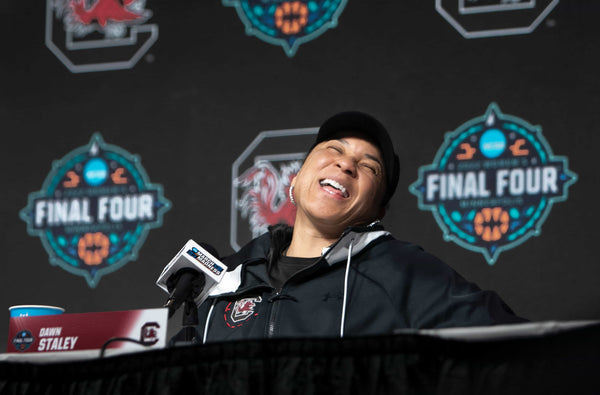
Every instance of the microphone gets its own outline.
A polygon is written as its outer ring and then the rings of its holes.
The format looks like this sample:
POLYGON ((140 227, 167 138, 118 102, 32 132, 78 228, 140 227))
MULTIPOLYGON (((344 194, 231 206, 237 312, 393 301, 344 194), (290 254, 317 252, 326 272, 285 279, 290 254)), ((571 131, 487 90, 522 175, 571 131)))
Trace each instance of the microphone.
POLYGON ((183 302, 189 301, 199 305, 207 298, 210 291, 219 284, 227 270, 226 266, 214 256, 218 256, 215 248, 205 243, 199 244, 190 239, 184 246, 172 259, 163 270, 156 283, 161 288, 170 295, 164 307, 169 307, 169 319, 183 302))
POLYGON ((168 278, 167 283, 167 287, 170 294, 168 299, 163 307, 169 308, 169 318, 173 315, 176 310, 180 307, 183 302, 189 300, 193 301, 202 291, 204 289, 205 279, 203 275, 195 269, 185 267, 179 270, 168 278))

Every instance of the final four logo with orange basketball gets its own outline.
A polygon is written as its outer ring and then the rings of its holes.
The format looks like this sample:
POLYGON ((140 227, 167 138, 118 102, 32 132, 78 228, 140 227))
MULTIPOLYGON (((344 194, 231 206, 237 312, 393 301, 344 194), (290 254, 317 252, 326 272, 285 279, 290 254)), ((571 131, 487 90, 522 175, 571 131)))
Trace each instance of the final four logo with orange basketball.
POLYGON ((288 56, 293 57, 300 45, 316 38, 327 30, 336 26, 338 18, 345 6, 347 0, 223 0, 223 5, 235 7, 240 18, 246 27, 246 34, 256 36, 263 41, 276 45, 281 45, 288 56))
POLYGON ((443 231, 445 240, 455 242, 467 249, 482 253, 489 264, 494 264, 501 252, 520 245, 530 237, 539 235, 554 202, 566 200, 569 186, 577 180, 577 175, 568 170, 568 158, 554 156, 539 126, 533 126, 520 118, 502 114, 498 106, 492 102, 485 114, 464 124, 452 132, 448 133, 432 164, 419 168, 419 179, 410 186, 410 191, 418 197, 420 210, 431 210, 438 224, 443 231))
POLYGON ((100 134, 95 133, 88 145, 76 149, 54 163, 40 191, 29 194, 27 206, 20 212, 20 216, 27 224, 28 233, 33 236, 39 236, 48 254, 52 265, 57 265, 70 273, 84 277, 90 287, 95 287, 103 274, 113 272, 135 258, 147 235, 149 228, 161 227, 163 214, 171 208, 171 203, 163 197, 162 186, 150 183, 138 157, 116 146, 105 144, 100 134))

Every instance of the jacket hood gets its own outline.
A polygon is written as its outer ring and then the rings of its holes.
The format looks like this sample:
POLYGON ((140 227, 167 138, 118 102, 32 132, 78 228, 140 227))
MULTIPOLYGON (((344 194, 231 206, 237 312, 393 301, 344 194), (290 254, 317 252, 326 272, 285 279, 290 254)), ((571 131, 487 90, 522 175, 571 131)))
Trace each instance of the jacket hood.
POLYGON ((366 226, 347 228, 333 245, 323 250, 322 255, 330 266, 331 265, 347 259, 350 248, 352 245, 351 254, 352 257, 360 252, 374 241, 384 236, 390 235, 390 233, 384 230, 382 225, 378 221, 366 226))

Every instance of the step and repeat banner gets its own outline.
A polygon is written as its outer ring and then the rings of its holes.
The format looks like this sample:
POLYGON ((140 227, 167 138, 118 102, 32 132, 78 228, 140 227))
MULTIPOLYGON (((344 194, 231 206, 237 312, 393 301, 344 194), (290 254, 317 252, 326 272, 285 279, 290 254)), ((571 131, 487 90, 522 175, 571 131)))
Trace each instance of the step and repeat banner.
POLYGON ((0 109, 2 192, 2 248, 0 306, 5 312, 5 325, 0 325, 0 337, 8 337, 8 306, 26 304, 57 305, 71 314, 162 307, 167 295, 154 284, 164 267, 189 239, 214 245, 222 257, 232 253, 279 221, 293 224, 295 209, 288 199, 289 186, 324 119, 342 110, 361 110, 372 114, 388 127, 401 160, 401 182, 382 222, 396 237, 422 246, 481 287, 498 291, 517 313, 532 320, 600 319, 600 267, 595 249, 600 211, 597 204, 600 85, 600 3, 592 1, 540 0, 431 0, 427 1, 355 0, 41 0, 33 2, 3 2, 0 6, 3 45, 0 63, 0 109))

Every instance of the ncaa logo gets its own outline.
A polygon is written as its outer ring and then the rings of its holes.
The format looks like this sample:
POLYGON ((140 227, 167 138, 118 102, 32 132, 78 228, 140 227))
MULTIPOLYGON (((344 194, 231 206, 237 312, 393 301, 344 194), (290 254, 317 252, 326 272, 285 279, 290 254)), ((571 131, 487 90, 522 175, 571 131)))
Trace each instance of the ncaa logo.
POLYGON ((162 215, 171 208, 171 203, 163 197, 162 186, 150 183, 145 171, 140 164, 140 158, 116 146, 105 144, 100 134, 95 133, 88 145, 76 149, 53 163, 51 172, 46 178, 40 191, 29 194, 27 206, 20 211, 20 216, 27 224, 27 230, 30 235, 39 237, 49 256, 50 264, 59 266, 70 273, 84 277, 90 287, 95 287, 102 276, 118 269, 129 261, 134 260, 150 229, 162 226, 162 215))
POLYGON ((288 195, 290 182, 299 170, 306 155, 306 151, 312 144, 319 128, 304 128, 261 132, 239 157, 234 162, 232 168, 232 185, 230 243, 235 252, 252 239, 266 232, 269 226, 281 223, 292 225, 295 217, 295 208, 289 200, 288 195))
POLYGON ((338 19, 348 0, 223 0, 223 5, 235 7, 238 14, 245 26, 247 35, 253 35, 268 43, 282 46, 288 57, 293 57, 300 45, 312 40, 319 36, 327 30, 336 27, 338 19))
POLYGON ((158 25, 145 23, 152 17, 152 12, 145 8, 146 0, 47 0, 45 41, 46 45, 63 64, 73 73, 91 72, 132 68, 154 43, 158 38, 158 25))
POLYGON ((467 122, 452 132, 448 132, 432 164, 420 167, 418 180, 410 186, 410 191, 417 196, 420 209, 431 211, 443 232, 445 241, 452 241, 469 250, 482 253, 489 265, 493 265, 501 252, 516 247, 532 236, 540 235, 542 226, 550 212, 554 203, 567 199, 569 186, 577 180, 577 176, 568 169, 568 158, 554 155, 539 126, 533 126, 520 118, 503 114, 496 104, 492 102, 484 115, 467 122))

